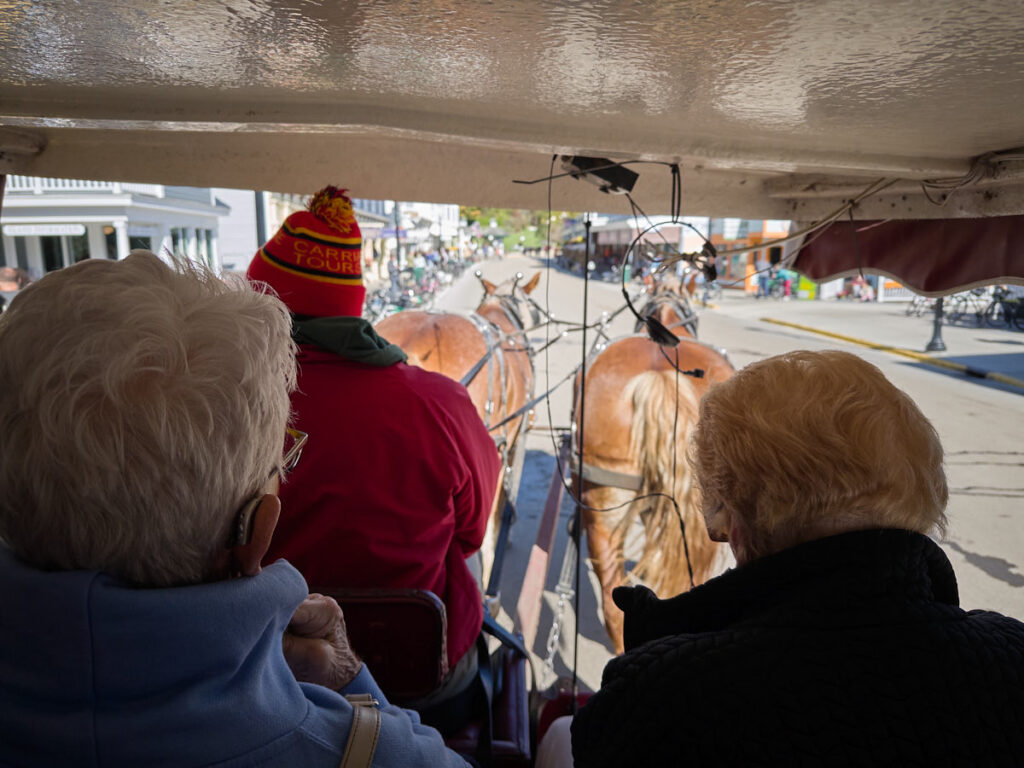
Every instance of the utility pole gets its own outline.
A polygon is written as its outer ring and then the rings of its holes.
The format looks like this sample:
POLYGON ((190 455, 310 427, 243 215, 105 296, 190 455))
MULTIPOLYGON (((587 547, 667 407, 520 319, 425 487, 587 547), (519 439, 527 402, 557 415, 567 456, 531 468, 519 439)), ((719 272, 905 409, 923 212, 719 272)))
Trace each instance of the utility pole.
POLYGON ((400 268, 404 266, 401 253, 401 220, 399 203, 396 199, 393 203, 394 216, 395 222, 394 226, 395 230, 396 248, 396 260, 400 268))
POLYGON ((261 248, 266 243, 268 238, 267 231, 267 221, 265 199, 263 191, 255 191, 255 208, 257 248, 261 248))

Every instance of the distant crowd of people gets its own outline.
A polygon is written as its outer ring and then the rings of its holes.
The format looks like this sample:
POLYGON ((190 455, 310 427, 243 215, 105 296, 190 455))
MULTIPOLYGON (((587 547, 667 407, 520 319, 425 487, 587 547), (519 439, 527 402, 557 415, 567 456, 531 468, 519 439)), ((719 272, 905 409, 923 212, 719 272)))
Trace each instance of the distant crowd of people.
MULTIPOLYGON (((414 707, 428 713, 459 699, 481 672, 475 647, 483 619, 480 584, 470 562, 481 546, 500 472, 497 449, 462 385, 414 366, 361 316, 365 294, 360 232, 345 191, 327 186, 257 251, 244 280, 220 280, 204 267, 136 251, 122 261, 89 260, 50 274, 20 291, 0 320, 0 762, 12 765, 292 765, 465 766, 474 758, 452 752, 416 711, 391 705, 349 643, 344 614, 318 587, 416 587, 438 594, 447 611, 447 680, 414 707)), ((875 367, 850 353, 793 352, 747 366, 703 397, 692 456, 709 536, 730 546, 737 567, 682 595, 661 601, 643 586, 619 588, 613 598, 625 614, 625 653, 608 663, 601 686, 574 718, 557 721, 539 748, 538 766, 716 765, 1021 765, 1024 752, 1024 624, 996 613, 960 609, 954 569, 933 538, 945 531, 948 494, 940 437, 919 408, 875 367)))

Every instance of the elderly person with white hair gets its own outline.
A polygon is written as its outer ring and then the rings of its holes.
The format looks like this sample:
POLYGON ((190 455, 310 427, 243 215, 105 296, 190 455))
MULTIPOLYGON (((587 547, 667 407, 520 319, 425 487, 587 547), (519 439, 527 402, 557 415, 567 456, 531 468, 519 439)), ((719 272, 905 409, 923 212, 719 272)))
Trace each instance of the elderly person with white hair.
POLYGON ((302 576, 284 560, 261 568, 279 514, 278 477, 296 461, 304 435, 286 432, 295 370, 289 314, 280 301, 238 282, 230 286, 197 267, 170 268, 149 252, 134 252, 124 261, 89 260, 50 275, 23 290, 0 319, 0 588, 0 763, 8 765, 237 765, 338 766, 348 745, 350 761, 369 750, 376 766, 466 765, 417 715, 389 705, 347 643, 343 615, 334 601, 308 592, 302 576), (355 706, 341 694, 365 700, 355 706))
POLYGON ((660 601, 644 587, 620 588, 613 597, 625 614, 625 654, 607 664, 601 688, 572 723, 573 752, 577 768, 630 765, 866 765, 1019 766, 1024 764, 1024 624, 992 612, 961 610, 953 567, 929 535, 944 530, 948 494, 939 436, 915 404, 875 367, 848 353, 793 352, 750 365, 704 395, 692 453, 709 533, 714 540, 729 541, 738 567, 682 595, 660 601))

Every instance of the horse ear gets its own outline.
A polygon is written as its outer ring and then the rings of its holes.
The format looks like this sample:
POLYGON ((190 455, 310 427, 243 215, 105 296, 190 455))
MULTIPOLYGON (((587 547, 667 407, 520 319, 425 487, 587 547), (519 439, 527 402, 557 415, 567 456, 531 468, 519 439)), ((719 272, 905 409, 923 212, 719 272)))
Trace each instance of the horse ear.
POLYGON ((530 281, 523 286, 522 290, 525 294, 529 294, 537 287, 541 274, 539 270, 530 280, 530 281))
POLYGON ((493 283, 483 278, 480 278, 480 281, 484 288, 486 295, 493 295, 497 289, 497 286, 493 283))

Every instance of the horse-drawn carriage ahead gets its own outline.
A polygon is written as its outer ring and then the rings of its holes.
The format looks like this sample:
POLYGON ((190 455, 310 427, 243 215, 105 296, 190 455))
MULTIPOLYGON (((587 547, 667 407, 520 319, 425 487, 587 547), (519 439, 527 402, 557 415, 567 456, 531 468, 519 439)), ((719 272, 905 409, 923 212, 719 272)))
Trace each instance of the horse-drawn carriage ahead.
MULTIPOLYGON (((57 0, 43 5, 17 0, 0 6, 0 213, 6 176, 122 181, 129 197, 134 183, 312 192, 326 182, 341 181, 361 197, 617 213, 713 215, 795 221, 784 243, 786 263, 816 280, 868 270, 892 275, 919 292, 938 295, 981 283, 1024 282, 1024 58, 1024 14, 1010 2, 1003 10, 948 0, 923 5, 915 0, 761 2, 739 0, 697 5, 653 0, 612 7, 561 7, 543 3, 394 6, 383 2, 300 5, 284 0, 174 4, 57 0)), ((646 310, 683 341, 637 337, 604 349, 577 383, 574 476, 605 598, 622 577, 622 527, 638 517, 667 549, 643 553, 640 571, 668 593, 704 579, 716 552, 703 544, 684 453, 697 397, 730 369, 716 350, 687 337, 688 308, 654 299, 646 310), (624 524, 595 511, 668 488, 668 497, 629 507, 624 524), (677 515, 694 525, 677 531, 677 515)), ((501 493, 514 503, 534 388, 528 332, 552 319, 537 313, 533 281, 504 290, 490 286, 474 320, 406 311, 380 326, 424 365, 451 374, 468 386, 510 469, 501 493)), ((513 680, 501 704, 509 761, 531 762, 529 728, 524 731, 523 664, 511 653, 501 657, 513 680)), ((591 253, 589 237, 564 249, 574 265, 594 260, 609 274, 628 250, 591 253)), ((390 658, 394 689, 414 699, 424 667, 390 658)), ((24 267, 22 235, 5 227, 0 242, 0 266, 24 267)), ((364 611, 368 628, 391 603, 348 594, 353 617, 364 611)), ((439 613, 428 595, 411 598, 427 632, 435 638, 439 613)), ((699 270, 709 265, 708 253, 675 254, 699 270)), ((83 207, 83 221, 98 222, 105 212, 83 207)), ((618 648, 615 613, 605 611, 607 626, 618 648)), ((444 648, 417 658, 429 668, 444 648)))

